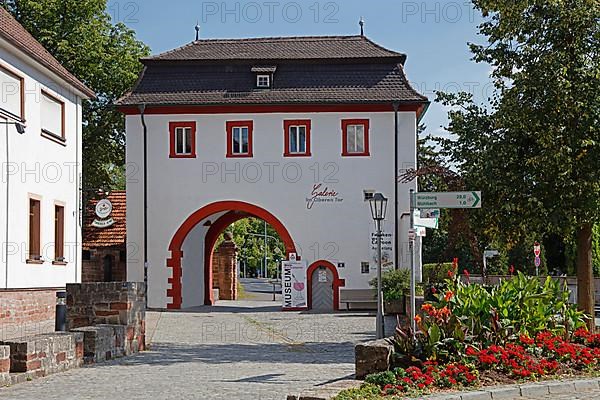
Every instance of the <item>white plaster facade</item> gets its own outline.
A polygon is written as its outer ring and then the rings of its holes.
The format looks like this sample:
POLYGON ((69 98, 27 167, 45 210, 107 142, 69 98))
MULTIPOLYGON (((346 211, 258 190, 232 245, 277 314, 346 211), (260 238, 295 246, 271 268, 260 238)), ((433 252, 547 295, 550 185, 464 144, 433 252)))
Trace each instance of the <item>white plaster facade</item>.
POLYGON ((81 282, 81 240, 80 205, 82 109, 82 100, 88 97, 42 64, 0 37, 0 68, 24 80, 24 114, 22 120, 3 111, 16 92, 7 82, 3 82, 0 92, 0 158, 2 164, 0 191, 0 236, 2 260, 0 267, 0 289, 61 288, 67 283, 81 282), (64 103, 64 141, 49 138, 42 135, 42 91, 64 103), (41 263, 29 263, 29 198, 39 199, 41 203, 40 227, 41 263), (64 262, 55 262, 55 205, 62 205, 64 209, 64 262), (8 125, 4 122, 21 122, 25 127, 25 133, 19 134, 14 125, 8 125))
MULTIPOLYGON (((336 112, 189 114, 165 114, 147 113, 144 118, 147 125, 148 255, 148 306, 155 308, 166 308, 172 299, 167 295, 173 270, 166 265, 171 255, 169 245, 176 232, 191 214, 208 205, 228 200, 246 202, 270 212, 284 225, 294 241, 298 254, 310 264, 317 260, 326 260, 337 266, 341 261, 345 266, 338 269, 339 277, 345 280, 345 288, 367 288, 369 280, 376 276, 376 266, 371 253, 370 232, 374 229, 368 204, 363 197, 363 190, 380 191, 389 198, 387 217, 384 223, 384 231, 394 233, 394 142, 395 120, 393 111, 369 112, 336 112), (369 139, 370 155, 363 157, 342 157, 342 133, 341 122, 345 119, 368 119, 370 123, 369 139), (311 120, 311 157, 284 157, 284 120, 311 120), (253 158, 227 158, 226 121, 253 120, 253 158), (196 157, 188 159, 169 158, 169 122, 190 121, 196 124, 196 157), (338 201, 314 204, 312 208, 307 208, 307 201, 316 183, 338 193, 338 201), (361 273, 361 262, 370 262, 370 273, 361 273)), ((143 128, 140 115, 128 115, 126 119, 128 176, 127 193, 128 281, 144 281, 143 128)), ((183 245, 182 274, 182 309, 203 304, 205 285, 203 276, 204 236, 208 228, 201 221, 188 235, 183 245)), ((400 170, 414 167, 416 163, 416 142, 417 112, 401 110, 398 114, 398 165, 400 170)), ((409 189, 417 187, 414 183, 399 185, 398 242, 400 267, 408 267, 409 189)), ((223 213, 206 218, 213 222, 223 213)))

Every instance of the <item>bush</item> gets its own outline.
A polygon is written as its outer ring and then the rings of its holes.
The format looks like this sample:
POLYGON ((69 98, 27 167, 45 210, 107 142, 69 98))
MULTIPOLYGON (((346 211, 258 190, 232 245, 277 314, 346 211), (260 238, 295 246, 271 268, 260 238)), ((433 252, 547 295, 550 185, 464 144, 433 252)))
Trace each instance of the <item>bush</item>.
POLYGON ((381 387, 390 384, 394 384, 396 381, 396 375, 391 371, 385 371, 378 373, 372 374, 367 376, 365 380, 366 383, 381 387))
MULTIPOLYGON (((384 300, 388 301, 395 300, 399 300, 403 299, 404 292, 409 289, 410 273, 409 269, 401 269, 397 270, 394 270, 387 272, 382 275, 382 287, 384 300)), ((375 278, 368 283, 375 288, 377 287, 377 279, 375 278)))
POLYGON ((444 283, 448 276, 448 272, 454 268, 452 263, 436 263, 432 264, 423 264, 423 282, 433 284, 440 283, 444 283))
POLYGON ((360 388, 356 389, 351 389, 345 390, 338 394, 333 400, 381 400, 381 389, 377 386, 369 384, 363 384, 360 388))

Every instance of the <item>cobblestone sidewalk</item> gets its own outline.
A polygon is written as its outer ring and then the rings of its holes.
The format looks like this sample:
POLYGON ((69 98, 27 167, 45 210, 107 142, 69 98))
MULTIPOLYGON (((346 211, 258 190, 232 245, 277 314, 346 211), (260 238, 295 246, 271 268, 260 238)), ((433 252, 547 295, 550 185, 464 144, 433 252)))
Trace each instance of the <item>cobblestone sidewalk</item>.
POLYGON ((28 400, 35 399, 103 399, 119 397, 130 399, 197 399, 282 400, 292 390, 308 388, 352 375, 354 371, 353 347, 356 342, 373 339, 374 317, 358 313, 326 314, 282 313, 270 302, 227 302, 212 309, 204 308, 192 311, 163 313, 148 312, 147 332, 151 341, 151 350, 131 357, 87 368, 73 370, 0 390, 0 399, 28 400))

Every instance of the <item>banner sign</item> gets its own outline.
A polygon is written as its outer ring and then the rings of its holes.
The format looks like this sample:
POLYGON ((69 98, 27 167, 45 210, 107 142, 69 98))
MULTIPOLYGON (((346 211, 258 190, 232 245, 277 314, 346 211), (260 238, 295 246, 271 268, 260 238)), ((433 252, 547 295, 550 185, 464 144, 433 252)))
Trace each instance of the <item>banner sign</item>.
MULTIPOLYGON (((382 229, 381 248, 382 246, 382 271, 386 272, 394 269, 394 256, 393 233, 382 229)), ((376 267, 378 264, 378 240, 377 233, 373 226, 370 233, 371 265, 376 267)))
POLYGON ((307 266, 305 261, 290 261, 282 261, 282 290, 283 310, 302 310, 307 309, 307 266))

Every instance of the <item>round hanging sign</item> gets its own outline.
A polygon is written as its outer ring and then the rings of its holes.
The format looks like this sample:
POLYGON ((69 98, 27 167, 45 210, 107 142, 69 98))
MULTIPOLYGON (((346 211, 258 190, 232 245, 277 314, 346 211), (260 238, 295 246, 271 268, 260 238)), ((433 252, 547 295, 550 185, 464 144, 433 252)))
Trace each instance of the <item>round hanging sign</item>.
POLYGON ((112 210, 112 203, 107 199, 102 199, 96 204, 95 211, 97 216, 102 219, 106 218, 111 214, 112 210))

